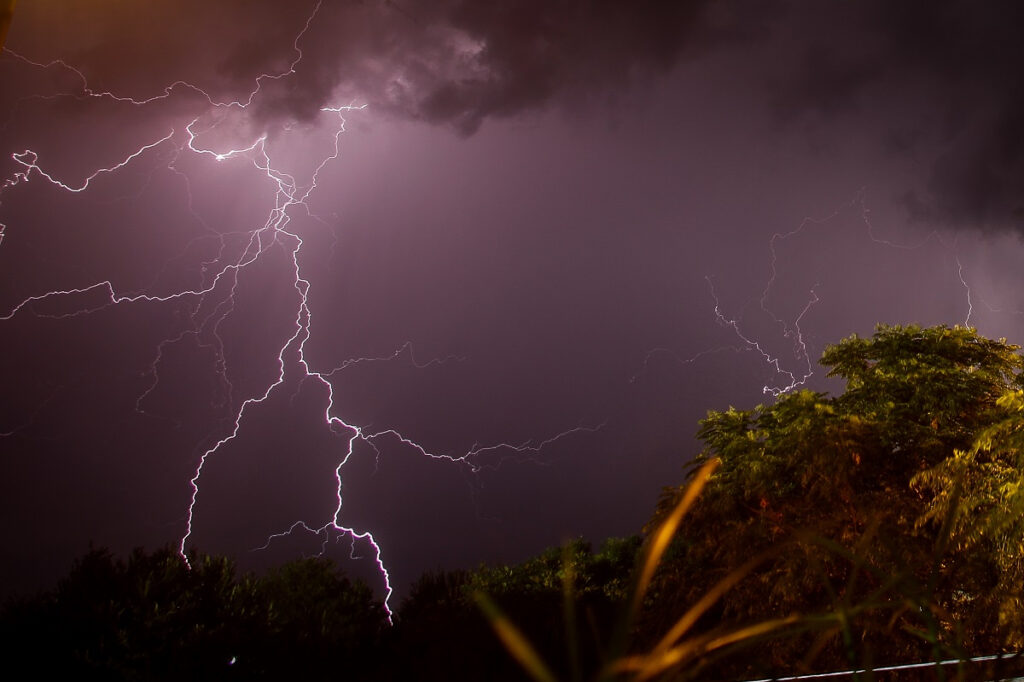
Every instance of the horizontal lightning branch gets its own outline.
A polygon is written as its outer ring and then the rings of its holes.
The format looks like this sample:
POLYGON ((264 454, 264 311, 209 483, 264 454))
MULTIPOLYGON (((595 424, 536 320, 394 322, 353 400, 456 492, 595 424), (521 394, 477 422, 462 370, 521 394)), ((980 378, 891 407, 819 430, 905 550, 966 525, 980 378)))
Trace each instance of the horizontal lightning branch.
MULTIPOLYGON (((184 303, 189 314, 185 327, 159 343, 146 373, 152 379, 134 403, 138 412, 160 382, 160 368, 167 348, 191 336, 216 353, 216 370, 227 393, 226 404, 234 406, 229 428, 200 455, 189 482, 188 503, 178 549, 186 564, 189 542, 195 532, 204 470, 212 457, 237 440, 252 409, 265 403, 288 378, 319 382, 328 394, 322 417, 332 432, 344 436, 346 444, 334 473, 337 496, 333 514, 321 524, 296 521, 287 531, 270 536, 267 541, 300 530, 322 535, 324 549, 329 537, 348 537, 355 557, 357 543, 367 544, 384 585, 384 606, 390 617, 391 577, 383 560, 383 551, 370 531, 357 529, 342 523, 342 473, 357 443, 364 443, 379 454, 379 443, 388 440, 410 448, 425 457, 468 467, 472 472, 501 465, 479 463, 481 456, 499 455, 533 460, 545 449, 571 435, 596 431, 602 427, 576 426, 536 443, 476 445, 460 456, 437 454, 392 428, 369 432, 336 416, 332 378, 353 365, 395 359, 406 353, 417 369, 464 358, 451 356, 418 363, 409 341, 388 356, 354 358, 319 373, 307 362, 305 349, 313 321, 308 298, 311 286, 299 263, 305 242, 291 224, 295 210, 316 219, 307 202, 317 189, 321 171, 340 156, 340 139, 345 130, 345 115, 364 109, 366 105, 325 105, 320 108, 321 116, 331 122, 332 140, 310 164, 308 181, 303 185, 273 162, 267 132, 240 147, 224 149, 201 141, 216 130, 223 118, 201 125, 212 109, 245 110, 257 101, 266 82, 287 79, 302 67, 302 41, 322 8, 318 1, 291 43, 295 55, 285 70, 257 75, 248 96, 222 101, 195 84, 179 80, 165 86, 156 94, 140 97, 93 89, 83 71, 60 58, 43 63, 5 48, 5 53, 33 70, 61 69, 74 75, 79 84, 78 90, 52 95, 35 95, 18 101, 63 98, 106 100, 127 107, 145 107, 171 98, 197 95, 200 108, 170 130, 125 153, 116 163, 97 168, 80 180, 65 179, 47 168, 39 154, 29 148, 10 154, 17 170, 0 182, 0 197, 32 181, 43 181, 59 191, 76 194, 88 192, 99 178, 123 172, 160 148, 171 151, 167 169, 185 179, 189 209, 194 214, 189 177, 174 164, 187 155, 217 163, 247 163, 269 186, 274 201, 262 225, 237 233, 209 230, 221 243, 217 256, 202 263, 202 284, 166 293, 152 293, 153 286, 134 292, 120 292, 111 279, 29 295, 0 316, 2 323, 22 315, 55 318, 75 317, 124 304, 184 303), (298 299, 291 317, 291 332, 277 351, 274 377, 262 389, 236 403, 232 384, 228 379, 221 324, 232 315, 241 272, 259 262, 273 245, 283 247, 290 259, 290 285, 298 299), (243 246, 231 256, 226 245, 227 234, 243 234, 243 246), (48 312, 51 301, 68 301, 64 312, 48 312)), ((211 239, 209 235, 193 239, 178 258, 183 257, 197 239, 211 239)), ((7 226, 0 225, 0 245, 7 226)))

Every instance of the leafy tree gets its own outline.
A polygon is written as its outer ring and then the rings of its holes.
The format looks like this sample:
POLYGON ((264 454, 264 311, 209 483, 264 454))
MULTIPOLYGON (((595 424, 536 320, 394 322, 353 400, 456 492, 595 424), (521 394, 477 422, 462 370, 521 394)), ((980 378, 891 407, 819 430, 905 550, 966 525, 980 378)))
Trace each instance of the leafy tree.
MULTIPOLYGON (((697 433, 706 445, 687 475, 714 456, 722 462, 681 529, 674 556, 664 563, 643 628, 653 638, 718 580, 762 552, 758 568, 726 594, 703 623, 705 630, 793 613, 833 613, 841 616, 821 620, 822 631, 770 642, 741 669, 792 670, 813 658, 819 668, 923 658, 967 651, 989 653, 1014 642, 1021 619, 1020 598, 1024 497, 1021 487, 1021 374, 1024 364, 1016 346, 983 338, 970 328, 879 326, 870 340, 853 336, 826 350, 821 361, 831 376, 846 379, 846 391, 837 397, 806 391, 785 395, 771 405, 709 413, 697 433)), ((665 489, 651 524, 665 517, 681 493, 683 486, 665 489)))
POLYGON ((601 664, 629 593, 629 580, 640 546, 640 537, 607 539, 597 551, 583 540, 575 540, 562 547, 549 549, 521 563, 512 565, 483 565, 472 571, 426 573, 413 587, 400 609, 389 648, 397 654, 389 667, 391 679, 454 679, 523 680, 523 671, 497 640, 474 595, 486 594, 536 643, 542 654, 566 678, 590 676, 601 664))
POLYGON ((969 449, 960 450, 934 467, 918 474, 913 480, 915 486, 930 496, 926 511, 918 520, 919 527, 929 527, 948 520, 950 543, 958 553, 987 559, 988 580, 974 589, 961 590, 957 595, 961 611, 973 615, 997 613, 999 618, 994 623, 990 618, 972 619, 970 631, 976 631, 987 625, 997 632, 1005 632, 1009 643, 1016 648, 1024 648, 1024 390, 1009 390, 996 402, 1002 412, 996 420, 981 431, 969 449))
POLYGON ((13 660, 34 661, 38 669, 67 674, 84 674, 118 679, 147 679, 178 675, 200 679, 215 670, 227 673, 229 661, 242 644, 236 622, 254 608, 244 586, 236 582, 233 564, 229 560, 193 555, 191 570, 174 551, 166 548, 150 554, 137 549, 125 561, 116 559, 106 549, 93 549, 76 561, 69 575, 51 592, 7 607, 2 618, 5 643, 13 660))
POLYGON ((368 679, 377 663, 378 642, 387 623, 387 617, 382 604, 375 600, 371 589, 364 583, 351 581, 339 572, 336 565, 326 559, 310 558, 287 563, 253 582, 253 595, 260 608, 261 626, 255 631, 251 656, 257 669, 271 679, 314 676, 342 676, 346 679, 368 679))
POLYGON ((229 559, 193 553, 187 565, 174 549, 166 548, 149 553, 137 549, 124 561, 101 549, 94 549, 76 561, 69 575, 51 592, 7 604, 0 616, 0 647, 9 666, 69 678, 124 680, 176 680, 283 679, 297 673, 345 672, 349 679, 367 679, 386 616, 365 585, 348 581, 330 562, 314 559, 291 562, 265 576, 237 576, 229 559))

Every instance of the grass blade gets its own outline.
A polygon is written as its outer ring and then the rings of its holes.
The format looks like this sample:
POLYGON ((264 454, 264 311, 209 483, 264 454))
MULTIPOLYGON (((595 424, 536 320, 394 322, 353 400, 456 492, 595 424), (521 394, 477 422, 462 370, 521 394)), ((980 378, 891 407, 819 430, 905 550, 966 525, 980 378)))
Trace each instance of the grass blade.
POLYGON ((482 592, 476 592, 474 597, 504 646, 513 657, 536 682, 556 682, 556 678, 527 639, 520 631, 492 600, 482 592))

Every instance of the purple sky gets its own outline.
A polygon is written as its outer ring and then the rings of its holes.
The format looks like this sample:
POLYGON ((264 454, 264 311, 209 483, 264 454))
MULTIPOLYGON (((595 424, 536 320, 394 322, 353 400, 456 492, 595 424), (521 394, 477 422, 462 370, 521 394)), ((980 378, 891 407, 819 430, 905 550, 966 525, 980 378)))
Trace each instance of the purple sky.
POLYGON ((91 542, 118 550, 182 542, 206 551, 231 553, 246 568, 325 550, 382 591, 373 547, 338 528, 372 533, 399 593, 425 569, 516 560, 570 537, 635 533, 698 446, 692 436, 705 410, 751 406, 799 380, 818 390, 837 390, 813 363, 826 345, 852 333, 869 334, 875 323, 972 324, 986 335, 1024 342, 1024 60, 1019 3, 936 2, 917 10, 888 3, 734 2, 583 2, 417 2, 135 1, 38 0, 19 4, 0 64, 0 225, 0 462, 3 589, 18 591, 50 585, 91 542), (299 521, 316 530, 278 537, 299 521), (192 514, 193 478, 206 452, 192 514))

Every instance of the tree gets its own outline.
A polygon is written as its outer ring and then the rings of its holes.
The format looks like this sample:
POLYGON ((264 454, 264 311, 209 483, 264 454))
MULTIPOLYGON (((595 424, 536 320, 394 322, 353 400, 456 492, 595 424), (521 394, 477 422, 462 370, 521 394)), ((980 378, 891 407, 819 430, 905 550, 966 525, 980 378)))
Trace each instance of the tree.
POLYGON ((369 679, 378 662, 375 653, 387 623, 387 615, 381 603, 374 598, 371 588, 362 582, 349 580, 332 561, 324 558, 307 558, 286 563, 253 581, 253 594, 259 607, 260 626, 250 636, 249 656, 253 666, 268 679, 286 679, 292 677, 324 677, 340 675, 348 679, 369 679))
POLYGON ((1024 648, 1024 511, 1024 390, 1009 390, 996 403, 1003 411, 997 420, 982 430, 969 449, 960 450, 934 467, 918 474, 913 480, 915 487, 931 495, 926 511, 918 520, 918 526, 934 525, 947 520, 951 545, 960 553, 992 558, 994 573, 985 589, 965 590, 959 595, 963 610, 973 613, 998 613, 997 629, 1007 633, 1008 642, 1017 649, 1024 648))
MULTIPOLYGON (((653 606, 643 627, 654 637, 675 614, 705 594, 715 582, 761 552, 763 558, 750 576, 726 593, 704 624, 707 629, 795 613, 823 614, 818 631, 766 644, 756 659, 764 672, 795 668, 810 656, 819 668, 925 658, 931 655, 994 651, 1019 642, 1022 620, 1020 599, 1024 498, 1022 479, 1022 359, 1016 346, 983 338, 970 328, 880 326, 869 340, 853 336, 826 350, 820 362, 847 383, 845 393, 835 397, 809 391, 796 392, 754 409, 710 412, 697 433, 705 445, 686 477, 713 456, 722 462, 681 529, 674 556, 665 562, 653 591, 653 606)), ((651 525, 656 524, 674 505, 685 485, 664 490, 651 525)))
POLYGON ((523 680, 523 670, 495 636, 486 614, 481 609, 476 595, 486 594, 535 645, 543 659, 566 678, 589 679, 602 663, 628 597, 632 570, 640 547, 640 537, 608 539, 595 551, 588 542, 577 539, 514 565, 482 565, 472 571, 427 573, 414 584, 399 611, 391 647, 396 653, 388 679, 403 680, 462 679, 523 680))
POLYGON ((380 634, 386 621, 385 612, 366 585, 349 581, 328 560, 306 559, 290 562, 262 577, 250 575, 237 576, 231 560, 192 552, 187 565, 174 549, 166 548, 149 553, 137 549, 124 561, 101 549, 92 550, 76 561, 69 575, 51 592, 7 604, 0 614, 0 651, 11 666, 67 678, 126 680, 177 680, 282 679, 294 675, 320 676, 342 672, 350 679, 367 679, 377 662, 380 634))

